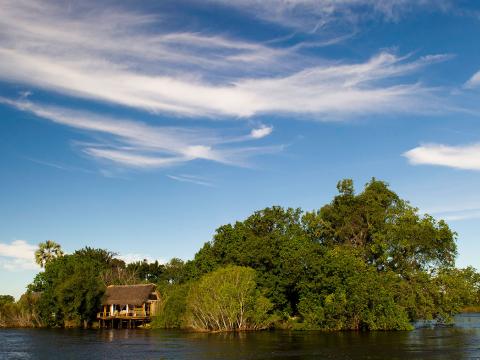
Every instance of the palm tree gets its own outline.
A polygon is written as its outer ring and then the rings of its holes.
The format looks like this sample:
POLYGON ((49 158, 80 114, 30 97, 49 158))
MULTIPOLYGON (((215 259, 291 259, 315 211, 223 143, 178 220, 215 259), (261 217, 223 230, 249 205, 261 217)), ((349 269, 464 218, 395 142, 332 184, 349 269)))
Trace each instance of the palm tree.
POLYGON ((48 240, 39 244, 39 248, 35 253, 35 259, 37 263, 43 268, 47 265, 46 264, 58 257, 63 256, 63 252, 60 245, 55 242, 51 240, 48 240))

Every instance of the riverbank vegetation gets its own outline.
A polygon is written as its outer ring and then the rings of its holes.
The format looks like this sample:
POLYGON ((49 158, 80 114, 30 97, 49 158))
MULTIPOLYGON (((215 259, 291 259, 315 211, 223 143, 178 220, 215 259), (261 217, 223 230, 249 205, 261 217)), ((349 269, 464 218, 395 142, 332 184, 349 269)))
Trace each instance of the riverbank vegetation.
POLYGON ((39 294, 27 292, 16 302, 12 296, 8 295, 0 295, 0 328, 5 327, 24 327, 28 328, 33 327, 41 327, 44 325, 36 309, 36 305, 39 298, 39 294))
POLYGON ((186 323, 194 330, 226 331, 233 330, 253 330, 268 327, 271 322, 269 313, 272 308, 272 304, 259 290, 255 281, 256 273, 252 268, 229 265, 209 273, 202 277, 199 281, 192 283, 188 293, 186 305, 186 323))
MULTIPOLYGON (((173 259, 165 264, 142 262, 126 264, 107 250, 85 248, 66 256, 54 243, 55 252, 48 251, 38 252, 38 259, 46 269, 38 274, 28 289, 27 294, 40 294, 30 310, 41 324, 52 326, 80 325, 87 326, 92 324, 106 286, 111 284, 156 283, 162 296, 159 312, 152 322, 152 327, 169 328, 187 328, 202 331, 251 330, 275 327, 296 329, 349 330, 404 330, 412 328, 412 322, 419 319, 449 322, 455 314, 468 307, 480 306, 480 276, 473 268, 455 269, 456 235, 445 222, 423 214, 391 190, 386 183, 372 179, 359 194, 354 191, 353 182, 347 179, 338 183, 338 193, 329 204, 310 212, 276 206, 257 211, 245 220, 219 227, 211 241, 206 243, 189 262, 173 259)), ((0 307, 0 314, 8 313, 11 300, 4 311, 0 307)))

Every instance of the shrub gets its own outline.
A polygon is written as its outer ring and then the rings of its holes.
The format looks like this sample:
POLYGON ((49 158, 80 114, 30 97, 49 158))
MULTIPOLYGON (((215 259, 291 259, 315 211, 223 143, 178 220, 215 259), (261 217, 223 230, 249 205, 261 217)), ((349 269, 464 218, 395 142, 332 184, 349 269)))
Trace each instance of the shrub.
POLYGON ((237 266, 228 266, 205 275, 197 282, 192 285, 189 292, 187 302, 187 325, 196 330, 219 331, 246 330, 261 329, 269 327, 273 319, 269 314, 272 308, 270 301, 262 295, 256 286, 256 275, 254 270, 250 268, 237 266))
POLYGON ((185 316, 187 304, 187 297, 189 290, 189 284, 183 284, 179 285, 175 284, 170 284, 172 285, 165 286, 162 291, 162 302, 158 310, 157 315, 152 319, 152 328, 181 328, 185 326, 185 316))

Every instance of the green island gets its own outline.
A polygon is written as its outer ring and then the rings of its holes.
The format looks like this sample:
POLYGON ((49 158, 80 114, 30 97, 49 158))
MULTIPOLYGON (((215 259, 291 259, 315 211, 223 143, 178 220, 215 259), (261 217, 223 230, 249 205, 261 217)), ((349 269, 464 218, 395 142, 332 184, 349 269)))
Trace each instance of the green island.
POLYGON ((104 249, 85 248, 64 255, 59 245, 52 241, 41 243, 35 257, 44 270, 35 277, 24 295, 17 301, 10 295, 0 295, 0 327, 99 327, 98 315, 107 289, 113 285, 155 284, 160 299, 147 327, 154 328, 175 328, 199 331, 239 331, 277 328, 299 330, 410 330, 417 320, 434 320, 440 324, 449 324, 455 314, 464 311, 480 311, 480 274, 472 267, 461 269, 455 267, 456 249, 456 233, 450 229, 446 222, 421 213, 407 201, 402 199, 384 182, 372 179, 361 192, 355 193, 352 180, 346 179, 338 183, 338 193, 331 202, 314 211, 275 206, 255 212, 245 220, 218 227, 212 241, 206 243, 195 255, 194 260, 184 261, 175 258, 164 264, 143 262, 125 263, 112 252, 104 249))

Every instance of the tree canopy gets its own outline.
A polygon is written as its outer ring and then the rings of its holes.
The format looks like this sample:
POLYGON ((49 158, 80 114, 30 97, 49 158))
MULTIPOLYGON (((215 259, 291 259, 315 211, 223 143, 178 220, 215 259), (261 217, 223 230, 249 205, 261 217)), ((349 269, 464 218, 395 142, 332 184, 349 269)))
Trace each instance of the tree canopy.
POLYGON ((445 222, 424 214, 389 188, 385 182, 373 179, 359 192, 355 191, 352 180, 346 179, 337 184, 338 193, 330 203, 312 211, 274 206, 255 212, 244 220, 220 226, 211 240, 200 249, 189 262, 174 258, 165 264, 143 261, 127 264, 108 250, 84 248, 63 256, 60 246, 52 242, 41 244, 36 256, 44 271, 37 274, 20 308, 7 297, 0 298, 6 310, 30 308, 28 315, 49 326, 64 326, 69 323, 88 324, 93 321, 106 285, 156 282, 162 295, 159 315, 153 322, 153 326, 181 328, 187 327, 199 330, 242 330, 278 326, 298 329, 355 330, 401 330, 411 328, 413 320, 434 319, 444 322, 450 321, 453 315, 466 307, 477 308, 480 304, 480 276, 474 268, 455 269, 456 235, 445 222))
MULTIPOLYGON (((338 182, 338 193, 329 204, 310 212, 276 206, 257 211, 244 221, 219 227, 211 242, 206 243, 187 267, 192 269, 191 277, 196 278, 217 268, 229 265, 247 266, 256 270, 258 285, 284 319, 300 316, 308 328, 343 329, 405 329, 417 315, 401 292, 417 283, 413 279, 426 277, 428 283, 433 284, 453 268, 456 254, 456 235, 443 220, 437 221, 429 215, 421 215, 418 210, 391 190, 385 182, 372 179, 359 194, 355 192, 352 181, 348 179, 338 182)), ((428 314, 440 314, 439 289, 437 285, 429 300, 430 307, 428 314)), ((417 293, 421 290, 413 288, 408 290, 417 293)))

